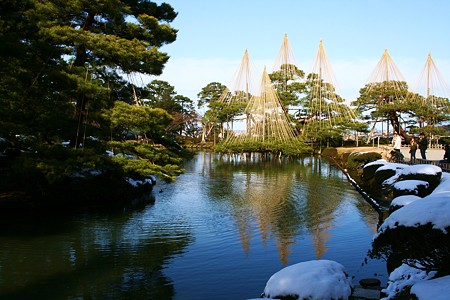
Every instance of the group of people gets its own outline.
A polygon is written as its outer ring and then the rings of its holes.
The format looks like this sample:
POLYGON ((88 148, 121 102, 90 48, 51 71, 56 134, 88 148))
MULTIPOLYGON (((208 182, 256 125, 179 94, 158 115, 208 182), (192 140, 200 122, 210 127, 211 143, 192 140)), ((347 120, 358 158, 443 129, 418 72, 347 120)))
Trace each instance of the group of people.
MULTIPOLYGON (((416 151, 419 150, 421 155, 421 159, 426 159, 426 149, 427 151, 429 141, 428 140, 424 133, 420 133, 419 138, 413 137, 410 140, 410 151, 409 149, 411 163, 416 160, 416 151)), ((402 139, 398 133, 394 133, 394 137, 392 141, 392 145, 395 151, 400 153, 401 149, 402 139)), ((443 162, 450 162, 450 146, 446 144, 444 146, 444 153, 443 162)))

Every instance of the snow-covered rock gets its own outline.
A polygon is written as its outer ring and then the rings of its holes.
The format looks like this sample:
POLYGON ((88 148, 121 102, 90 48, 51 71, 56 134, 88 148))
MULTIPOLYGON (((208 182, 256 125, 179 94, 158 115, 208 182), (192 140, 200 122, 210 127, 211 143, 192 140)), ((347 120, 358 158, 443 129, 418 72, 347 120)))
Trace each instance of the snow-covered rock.
POLYGON ((348 277, 343 266, 335 261, 325 260, 313 260, 292 265, 287 267, 272 275, 268 281, 264 290, 264 297, 275 298, 282 296, 296 296, 300 299, 309 299, 313 300, 324 299, 347 299, 351 294, 351 281, 348 277))
POLYGON ((364 180, 368 180, 372 179, 376 171, 381 167, 387 164, 387 161, 381 159, 379 160, 378 160, 365 164, 363 168, 363 172, 362 176, 364 180))
POLYGON ((403 168, 402 173, 404 175, 418 174, 431 175, 435 175, 441 173, 442 173, 442 169, 438 166, 433 165, 429 164, 419 164, 415 165, 411 165, 406 167, 408 168, 403 168))
POLYGON ((399 181, 406 180, 410 180, 410 179, 427 181, 433 189, 440 183, 442 173, 442 169, 437 166, 429 164, 420 164, 418 165, 412 165, 402 169, 399 175, 399 181))

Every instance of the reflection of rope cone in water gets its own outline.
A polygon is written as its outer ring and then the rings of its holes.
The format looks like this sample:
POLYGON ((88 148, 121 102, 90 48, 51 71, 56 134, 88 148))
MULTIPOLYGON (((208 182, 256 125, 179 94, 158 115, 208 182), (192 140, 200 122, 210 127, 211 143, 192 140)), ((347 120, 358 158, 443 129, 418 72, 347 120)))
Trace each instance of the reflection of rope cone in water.
POLYGON ((233 159, 223 156, 226 162, 216 170, 234 174, 238 171, 245 173, 238 180, 234 179, 232 188, 233 194, 231 196, 234 213, 237 223, 243 248, 246 254, 251 250, 250 239, 256 219, 258 230, 262 237, 263 246, 271 239, 275 240, 279 253, 280 260, 285 264, 291 251, 290 248, 298 234, 298 229, 303 227, 303 213, 295 210, 295 203, 292 203, 292 192, 294 181, 294 171, 299 167, 282 162, 278 159, 265 159, 263 155, 258 153, 246 156, 233 155, 233 159))
POLYGON ((327 230, 331 229, 331 223, 325 223, 320 225, 313 229, 313 234, 312 236, 314 244, 315 249, 316 257, 317 260, 321 259, 324 254, 328 249, 328 247, 326 247, 326 242, 330 239, 330 235, 327 230))
POLYGON ((322 181, 321 177, 329 177, 329 180, 339 180, 339 178, 331 177, 330 176, 332 170, 323 168, 319 158, 311 158, 309 163, 310 167, 302 169, 305 173, 300 175, 303 180, 305 180, 305 194, 306 204, 305 209, 305 215, 311 216, 306 221, 306 227, 308 228, 314 243, 316 258, 320 259, 327 250, 326 244, 330 237, 331 237, 328 231, 333 228, 332 224, 334 217, 334 213, 344 199, 343 194, 336 193, 332 183, 324 185, 319 183, 322 181), (310 170, 315 170, 314 172, 310 172, 310 170))
POLYGON ((271 236, 275 239, 279 253, 279 257, 283 264, 287 264, 288 257, 291 251, 290 246, 294 243, 297 233, 296 226, 286 226, 285 222, 298 225, 299 219, 294 213, 288 220, 284 217, 293 206, 289 201, 293 182, 293 174, 279 170, 267 173, 263 170, 258 174, 251 174, 256 178, 248 177, 247 188, 245 192, 246 198, 249 202, 257 218, 259 229, 265 243, 267 238, 271 236), (257 185, 251 182, 258 182, 257 185), (262 179, 256 177, 262 177, 262 179))
POLYGON ((327 250, 326 244, 330 237, 329 233, 334 217, 334 213, 339 206, 343 199, 343 195, 337 194, 333 184, 327 185, 319 185, 325 175, 331 182, 340 178, 331 176, 333 169, 323 167, 318 159, 306 158, 296 163, 295 167, 291 164, 280 164, 275 160, 263 162, 259 161, 254 164, 244 160, 241 165, 235 163, 234 168, 241 168, 246 175, 234 185, 232 190, 236 192, 233 203, 235 216, 239 229, 243 249, 246 253, 251 250, 250 239, 254 219, 244 218, 249 215, 248 210, 252 211, 257 220, 259 230, 264 244, 271 237, 275 240, 278 250, 280 259, 283 265, 287 265, 289 256, 292 252, 292 247, 298 239, 299 231, 307 229, 311 236, 317 258, 321 258, 327 250))

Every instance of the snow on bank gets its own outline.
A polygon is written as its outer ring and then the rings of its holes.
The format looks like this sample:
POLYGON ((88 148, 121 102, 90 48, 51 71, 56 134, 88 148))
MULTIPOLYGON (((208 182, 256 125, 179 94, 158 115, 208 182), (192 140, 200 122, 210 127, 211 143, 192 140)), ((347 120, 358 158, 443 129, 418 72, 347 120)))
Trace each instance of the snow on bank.
POLYGON ((388 296, 380 300, 387 300, 391 299, 407 287, 413 285, 418 282, 432 278, 435 276, 436 272, 432 272, 426 273, 425 271, 414 268, 409 266, 405 264, 403 264, 393 271, 389 276, 389 283, 387 287, 381 291, 388 296))
POLYGON ((351 283, 342 265, 334 261, 326 260, 313 260, 299 263, 289 266, 272 275, 268 281, 264 290, 264 295, 268 297, 294 295, 298 295, 299 299, 347 299, 351 293, 351 283))
POLYGON ((434 165, 428 164, 419 164, 417 165, 412 165, 408 166, 402 170, 402 174, 406 175, 411 174, 420 174, 435 175, 438 173, 442 173, 442 169, 439 167, 434 165))
POLYGON ((450 276, 447 276, 429 280, 419 282, 413 286, 411 290, 411 294, 415 294, 418 299, 423 300, 448 300, 450 297, 449 293, 450 289, 450 276))
MULTIPOLYGON (((450 226, 450 174, 443 172, 440 183, 431 194, 423 198, 415 198, 415 196, 401 196, 393 199, 391 205, 402 205, 402 208, 394 212, 383 222, 374 238, 389 228, 393 229, 399 226, 412 227, 416 227, 430 223, 432 224, 434 229, 439 229, 446 233, 446 228, 450 226)), ((401 174, 422 174, 435 175, 443 171, 439 167, 432 165, 416 165, 408 166, 400 170, 401 174)), ((398 181, 396 184, 401 184, 401 188, 405 190, 414 190, 419 183, 415 180, 398 181)), ((388 167, 390 163, 386 163, 384 167, 388 167)), ((396 164, 391 168, 397 168, 396 164)))
POLYGON ((375 238, 389 228, 393 229, 399 226, 412 227, 418 227, 430 223, 432 224, 432 228, 441 230, 447 235, 446 227, 450 227, 450 191, 448 195, 441 194, 435 195, 432 194, 422 199, 413 202, 392 213, 381 225, 375 238))
POLYGON ((428 164, 408 165, 404 164, 394 163, 388 162, 384 160, 379 160, 368 163, 364 167, 369 167, 373 165, 381 165, 376 172, 386 170, 395 170, 397 177, 401 175, 410 175, 414 174, 425 175, 436 175, 443 172, 439 166, 428 164))
MULTIPOLYGON (((299 263, 285 268, 274 274, 268 281, 264 290, 264 297, 270 297, 296 295, 301 299, 347 299, 351 294, 351 282, 346 274, 343 266, 337 262, 325 260, 319 260, 299 263)), ((446 233, 446 229, 450 224, 450 174, 443 172, 440 183, 431 195, 423 198, 413 195, 405 195, 395 198, 392 203, 403 207, 390 215, 381 226, 375 238, 386 229, 401 226, 417 227, 429 223, 433 224, 433 228, 439 229, 446 233)), ((383 291, 388 295, 384 300, 391 299, 407 287, 412 286, 411 293, 416 295, 419 300, 436 300, 449 299, 448 294, 450 287, 450 276, 433 279, 437 272, 426 272, 404 264, 391 273, 389 277, 389 284, 383 291)), ((395 170, 395 179, 389 178, 394 183, 402 175, 423 174, 432 176, 442 172, 439 167, 430 165, 418 165, 412 166, 388 163, 383 161, 381 168, 395 170)), ((412 191, 426 182, 414 180, 397 181, 399 189, 412 191)), ((255 298, 248 300, 267 299, 269 298, 255 298)), ((381 164, 377 160, 374 164, 381 164)))
MULTIPOLYGON (((432 175, 442 174, 439 184, 430 195, 423 198, 411 195, 400 196, 393 199, 391 206, 404 206, 395 211, 383 222, 374 238, 375 239, 387 229, 393 229, 400 226, 411 227, 418 227, 430 223, 434 229, 440 230, 447 234, 447 230, 450 225, 450 174, 443 172, 439 167, 432 165, 421 165, 407 166, 403 168, 398 168, 397 164, 384 163, 383 168, 388 168, 395 169, 397 174, 397 179, 400 174, 405 175, 417 174, 432 175)), ((403 265, 396 269, 390 274, 387 288, 382 291, 388 295, 384 300, 390 299, 408 286, 412 286, 411 290, 411 294, 415 294, 419 300, 434 300, 449 299, 448 292, 450 289, 450 276, 433 279, 437 272, 426 272, 403 264, 403 265)), ((413 180, 405 180, 401 185, 401 189, 413 191, 417 187, 418 183, 413 180)))
POLYGON ((136 180, 129 177, 125 177, 125 179, 128 183, 134 187, 137 187, 149 184, 153 186, 156 182, 156 177, 152 175, 149 176, 149 177, 144 180, 136 180))

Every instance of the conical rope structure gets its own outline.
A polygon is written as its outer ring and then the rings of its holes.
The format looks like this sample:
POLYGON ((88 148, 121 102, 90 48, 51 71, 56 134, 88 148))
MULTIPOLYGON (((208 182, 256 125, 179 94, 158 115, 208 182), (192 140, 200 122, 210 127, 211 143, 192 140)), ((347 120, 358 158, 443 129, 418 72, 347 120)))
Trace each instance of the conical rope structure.
MULTIPOLYGON (((231 108, 234 107, 233 111, 240 107, 244 108, 248 103, 252 95, 253 94, 257 93, 257 88, 252 79, 255 78, 256 69, 251 62, 248 53, 247 49, 246 49, 240 63, 239 67, 236 72, 233 79, 231 84, 227 87, 221 95, 218 101, 227 104, 227 106, 231 108)), ((246 123, 247 131, 251 130, 247 115, 247 121, 246 123)), ((233 118, 240 117, 238 116, 233 116, 233 118)), ((231 122, 234 120, 230 120, 231 122)))
POLYGON ((286 152, 299 154, 307 148, 305 144, 299 141, 294 131, 294 127, 290 124, 286 115, 281 105, 278 94, 273 85, 265 68, 261 80, 259 93, 252 96, 244 112, 248 117, 248 124, 250 128, 245 134, 236 135, 227 137, 221 144, 219 148, 231 151, 246 151, 250 150, 255 151, 286 152), (290 148, 288 151, 286 147, 290 148))
POLYGON ((449 112, 449 89, 444 79, 431 56, 429 53, 426 62, 420 74, 414 90, 417 93, 411 93, 408 99, 416 103, 420 106, 425 108, 435 114, 436 118, 429 120, 431 124, 435 124, 438 122, 437 117, 440 114, 449 112))
MULTIPOLYGON (((369 83, 366 85, 365 94, 375 97, 376 107, 377 110, 384 106, 405 101, 407 94, 407 84, 401 72, 394 62, 387 49, 386 48, 383 54, 370 76, 368 80, 369 83)), ((379 122, 379 118, 377 117, 373 125, 370 133, 368 137, 368 141, 370 140, 374 132, 377 122, 379 122)), ((387 121, 387 131, 389 131, 389 118, 387 121)))
POLYGON ((332 127, 355 121, 356 116, 353 110, 346 104, 344 99, 337 94, 337 83, 324 47, 322 41, 320 41, 314 64, 313 69, 307 79, 306 85, 309 92, 305 99, 305 105, 307 109, 306 115, 302 116, 304 124, 302 134, 306 137, 312 137, 316 135, 318 131, 331 130, 332 127))
MULTIPOLYGON (((390 55, 386 48, 383 54, 372 73, 369 78, 368 83, 369 81, 369 92, 373 88, 378 84, 382 83, 383 84, 393 84, 395 92, 401 90, 401 85, 400 87, 401 82, 405 82, 404 77, 390 55)), ((384 99, 386 104, 390 99, 384 99)))
POLYGON ((297 75, 298 70, 297 69, 297 64, 295 59, 294 54, 288 40, 287 34, 285 33, 281 46, 273 66, 272 71, 275 72, 282 72, 283 76, 283 84, 282 91, 286 92, 287 88, 287 82, 294 79, 297 75))
POLYGON ((289 123, 286 115, 282 108, 277 92, 274 88, 265 68, 261 79, 260 94, 252 97, 245 110, 245 111, 251 118, 252 130, 246 138, 255 139, 263 142, 268 139, 272 139, 275 141, 282 141, 286 142, 295 137, 293 128, 289 123))

